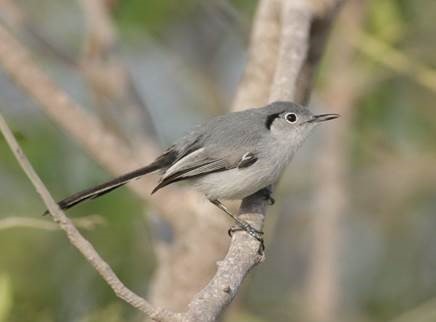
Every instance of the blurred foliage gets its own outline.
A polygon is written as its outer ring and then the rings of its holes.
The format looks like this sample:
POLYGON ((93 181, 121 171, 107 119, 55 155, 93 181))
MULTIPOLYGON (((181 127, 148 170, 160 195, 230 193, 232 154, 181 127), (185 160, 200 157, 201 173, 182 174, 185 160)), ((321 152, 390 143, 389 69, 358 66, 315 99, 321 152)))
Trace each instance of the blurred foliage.
MULTIPOLYGON (((175 0, 150 0, 146 1, 140 0, 124 0, 122 1, 117 1, 113 10, 115 19, 123 31, 140 30, 142 29, 151 34, 158 34, 167 30, 167 26, 176 25, 185 21, 198 10, 211 5, 222 3, 226 3, 226 1, 214 1, 206 2, 199 0, 186 0, 182 2, 175 0)), ((235 9, 242 11, 251 15, 254 11, 256 7, 256 2, 249 0, 236 0, 228 2, 229 6, 234 6, 235 9)))
POLYGON ((404 13, 401 2, 398 2, 390 0, 379 0, 377 1, 371 1, 369 6, 368 21, 368 31, 373 35, 388 43, 394 43, 402 38, 404 35, 405 24, 404 13))
POLYGON ((4 322, 8 321, 8 317, 12 306, 12 289, 10 279, 8 275, 9 274, 0 273, 0 322, 4 322))
POLYGON ((168 0, 164 1, 158 0, 150 0, 146 1, 140 0, 126 0, 122 1, 118 1, 114 9, 115 17, 123 30, 128 31, 132 29, 136 30, 141 29, 145 29, 146 32, 154 34, 164 31, 166 26, 185 20, 202 1, 196 0, 186 0, 182 2, 175 0, 168 0))

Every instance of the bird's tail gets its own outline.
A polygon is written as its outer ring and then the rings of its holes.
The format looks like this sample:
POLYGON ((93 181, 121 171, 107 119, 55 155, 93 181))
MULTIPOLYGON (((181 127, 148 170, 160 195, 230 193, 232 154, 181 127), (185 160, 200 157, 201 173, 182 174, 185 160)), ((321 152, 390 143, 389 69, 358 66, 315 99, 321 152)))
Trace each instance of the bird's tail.
MULTIPOLYGON (((76 193, 58 202, 58 206, 62 209, 68 209, 75 206, 80 203, 85 202, 83 201, 94 199, 101 196, 126 184, 130 181, 134 179, 139 178, 146 174, 153 172, 162 168, 162 164, 158 162, 154 162, 144 167, 128 173, 96 186, 76 193)), ((44 214, 49 214, 46 210, 44 214)))

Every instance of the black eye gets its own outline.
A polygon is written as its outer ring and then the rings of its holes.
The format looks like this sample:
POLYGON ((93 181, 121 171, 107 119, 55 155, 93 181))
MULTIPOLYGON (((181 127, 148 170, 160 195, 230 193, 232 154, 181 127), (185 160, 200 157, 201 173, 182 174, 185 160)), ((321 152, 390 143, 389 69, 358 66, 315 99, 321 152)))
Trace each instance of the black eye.
POLYGON ((289 113, 285 115, 285 119, 290 123, 294 123, 297 122, 297 115, 294 113, 289 113))

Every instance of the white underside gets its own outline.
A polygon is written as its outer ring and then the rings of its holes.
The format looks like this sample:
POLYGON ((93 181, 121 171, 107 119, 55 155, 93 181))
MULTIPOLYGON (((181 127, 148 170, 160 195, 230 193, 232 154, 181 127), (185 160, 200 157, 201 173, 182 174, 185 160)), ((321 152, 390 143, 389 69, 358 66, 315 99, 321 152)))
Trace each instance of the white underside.
POLYGON ((276 182, 291 159, 294 152, 287 149, 281 149, 277 145, 277 149, 267 157, 260 155, 258 160, 252 165, 246 168, 239 169, 237 168, 210 174, 190 180, 196 189, 205 194, 208 199, 213 199, 235 200, 242 199, 276 182))

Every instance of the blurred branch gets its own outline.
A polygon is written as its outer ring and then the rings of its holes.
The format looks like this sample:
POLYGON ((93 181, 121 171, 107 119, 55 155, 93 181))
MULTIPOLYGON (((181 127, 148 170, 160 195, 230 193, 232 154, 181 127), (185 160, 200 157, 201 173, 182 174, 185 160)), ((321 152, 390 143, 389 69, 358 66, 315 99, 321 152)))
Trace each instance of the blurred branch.
POLYGON ((15 157, 49 210, 50 214, 54 220, 66 234, 72 245, 76 247, 87 260, 97 271, 113 290, 117 296, 154 319, 160 321, 171 321, 175 318, 174 314, 163 309, 159 309, 155 308, 142 298, 128 289, 118 278, 107 263, 100 256, 93 247, 80 233, 68 217, 60 209, 31 165, 13 135, 2 115, 0 113, 0 129, 15 157))
POLYGON ((258 6, 253 25, 248 54, 248 61, 241 81, 233 103, 233 110, 237 111, 246 108, 258 106, 263 106, 267 104, 271 84, 276 66, 278 47, 279 43, 280 29, 279 8, 280 0, 271 0, 269 1, 260 1, 258 6))
POLYGON ((309 321, 321 322, 337 321, 341 298, 341 290, 337 275, 341 270, 339 257, 341 250, 342 240, 340 224, 346 210, 347 191, 346 187, 345 176, 347 166, 349 129, 351 124, 353 106, 358 94, 355 80, 359 79, 353 65, 354 47, 346 40, 355 38, 360 31, 364 10, 363 3, 359 0, 349 0, 341 14, 330 44, 331 52, 331 58, 328 70, 330 77, 321 92, 322 102, 332 108, 332 112, 342 114, 341 121, 325 128, 324 142, 321 146, 317 160, 314 165, 316 172, 316 178, 314 196, 313 221, 312 234, 313 246, 309 256, 310 264, 306 292, 305 312, 309 321))
POLYGON ((47 36, 40 31, 25 10, 9 0, 0 0, 0 6, 3 20, 11 29, 23 31, 34 40, 39 49, 58 59, 67 65, 80 71, 85 78, 94 95, 99 116, 101 120, 105 121, 105 125, 126 141, 131 140, 138 145, 144 136, 155 137, 155 129, 148 109, 130 73, 120 60, 116 51, 118 45, 116 31, 104 0, 79 1, 84 13, 87 24, 87 32, 85 36, 84 52, 81 61, 58 48, 47 36), (120 112, 123 108, 122 117, 120 112))
POLYGON ((390 46, 384 42, 376 38, 365 32, 361 32, 361 34, 351 39, 350 40, 357 49, 377 62, 386 66, 399 73, 406 75, 421 85, 434 92, 436 92, 436 70, 417 61, 406 55, 400 51, 390 46))
POLYGON ((126 140, 131 139, 138 146, 144 136, 155 137, 156 133, 149 111, 136 86, 131 75, 117 55, 118 39, 114 24, 108 10, 107 3, 103 0, 80 0, 79 3, 85 16, 86 26, 85 44, 81 61, 81 70, 93 94, 100 117, 109 128, 113 129, 126 140))
MULTIPOLYGON (((54 223, 44 219, 37 219, 29 217, 24 217, 13 216, 0 219, 0 230, 15 228, 32 228, 52 231, 60 229, 58 225, 54 223)), ((104 224, 105 220, 101 216, 97 215, 91 215, 71 220, 78 228, 82 228, 88 230, 92 230, 98 225, 104 224)))
POLYGON ((7 25, 12 26, 17 26, 22 24, 24 19, 23 13, 20 9, 16 4, 16 3, 10 0, 0 0, 0 9, 1 7, 0 16, 1 18, 7 25))
POLYGON ((58 59, 70 67, 78 68, 79 66, 74 57, 59 48, 54 44, 44 35, 41 32, 37 27, 35 23, 31 20, 29 16, 17 3, 10 0, 0 0, 0 16, 2 21, 11 29, 23 31, 32 37, 42 51, 58 59))

